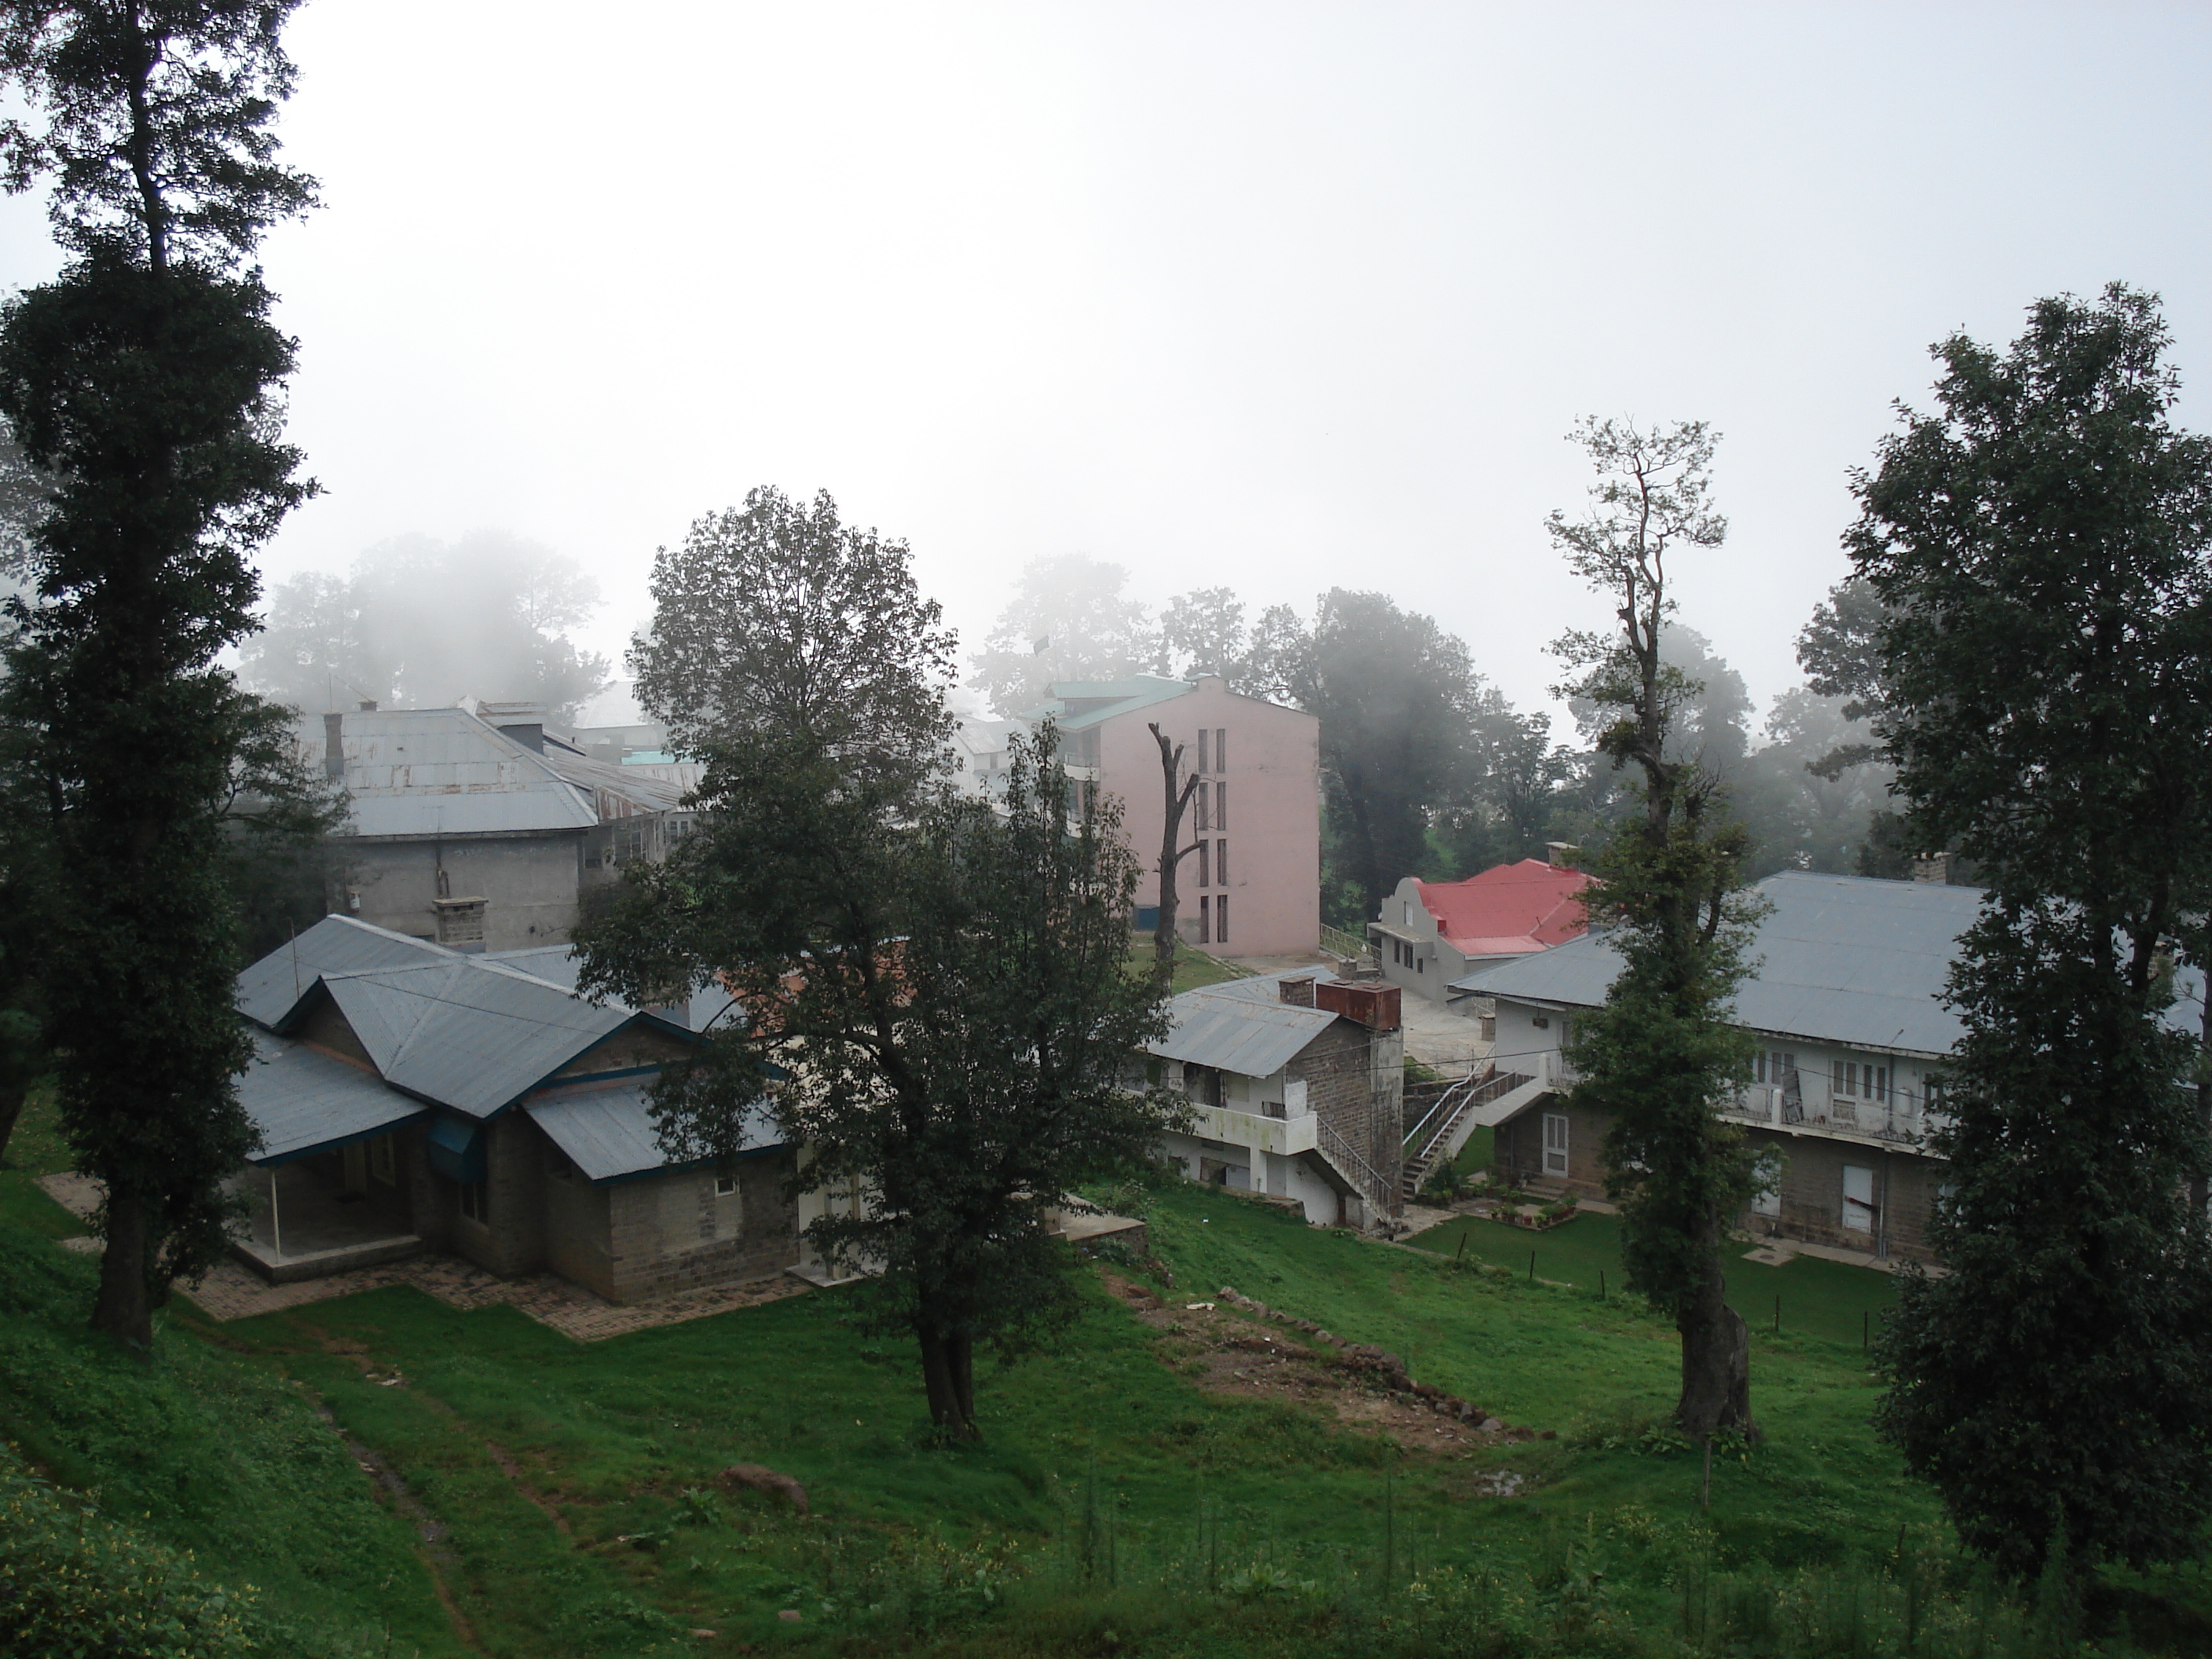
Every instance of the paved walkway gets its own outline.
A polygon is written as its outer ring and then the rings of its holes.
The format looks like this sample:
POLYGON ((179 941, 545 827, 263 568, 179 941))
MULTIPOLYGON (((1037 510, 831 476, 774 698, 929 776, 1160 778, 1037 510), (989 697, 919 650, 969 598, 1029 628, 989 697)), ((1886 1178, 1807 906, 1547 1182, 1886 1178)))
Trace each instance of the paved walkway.
MULTIPOLYGON (((578 1341, 589 1341, 761 1304, 808 1291, 810 1285, 789 1275, 745 1285, 680 1293, 642 1304, 619 1306, 550 1273, 520 1280, 502 1280, 455 1256, 429 1255, 295 1283, 271 1285, 233 1260, 220 1263, 196 1285, 179 1286, 180 1291, 210 1317, 227 1322, 396 1285, 408 1285, 459 1309, 507 1305, 578 1341)), ((97 1183, 73 1174, 43 1176, 40 1183, 56 1200, 81 1218, 89 1215, 100 1199, 97 1183)), ((64 1248, 96 1253, 100 1241, 86 1237, 61 1240, 64 1248)))

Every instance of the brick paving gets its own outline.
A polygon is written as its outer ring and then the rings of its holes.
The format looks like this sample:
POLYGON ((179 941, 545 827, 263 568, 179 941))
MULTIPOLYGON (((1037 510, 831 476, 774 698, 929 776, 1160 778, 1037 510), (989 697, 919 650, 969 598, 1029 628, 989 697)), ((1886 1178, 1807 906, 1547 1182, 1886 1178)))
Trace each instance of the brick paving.
MULTIPOLYGON (((617 1305, 551 1273, 505 1281, 453 1255, 428 1255, 408 1260, 341 1272, 322 1278, 272 1285, 239 1262, 224 1261, 196 1285, 179 1287, 183 1294, 216 1321, 230 1322, 397 1285, 408 1285, 461 1310, 507 1305, 577 1341, 590 1341, 762 1304, 808 1291, 811 1286, 789 1275, 745 1284, 685 1291, 633 1305, 617 1305)), ((98 1184, 73 1174, 42 1177, 40 1185, 72 1213, 88 1217, 99 1201, 98 1184)), ((99 1241, 88 1237, 61 1241, 65 1249, 96 1251, 99 1241)))

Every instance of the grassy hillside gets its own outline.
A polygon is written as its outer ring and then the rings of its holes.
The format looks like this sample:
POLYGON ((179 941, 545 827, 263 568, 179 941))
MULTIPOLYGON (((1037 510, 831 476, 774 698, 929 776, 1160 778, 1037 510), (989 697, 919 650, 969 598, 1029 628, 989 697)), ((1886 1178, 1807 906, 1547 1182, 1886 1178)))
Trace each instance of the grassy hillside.
MULTIPOLYGON (((1601 1302, 1568 1265, 1518 1273, 1317 1231, 1263 1205, 1179 1184, 1146 1196, 1157 1261, 1113 1264, 1123 1293, 1087 1274, 1084 1317, 1052 1352, 979 1377, 987 1443, 947 1449, 929 1435, 911 1352, 854 1332, 844 1293, 820 1293, 586 1346, 503 1308, 464 1312, 395 1288, 216 1328, 180 1308, 149 1376, 78 1335, 88 1267, 21 1224, 33 1200, 12 1175, 0 1178, 8 1263, 0 1379, 9 1434, 64 1483, 263 1591, 278 1609, 319 1617, 324 1649, 391 1627, 393 1653, 562 1656, 903 1651, 930 1654, 2025 1653, 2054 1618, 1998 1600, 1950 1552, 1936 1509, 1866 1427, 1873 1391, 1848 1311, 1875 1276, 1826 1291, 1836 1317, 1790 1319, 1755 1336, 1754 1390, 1766 1444, 1724 1447, 1711 1468, 1664 1426, 1678 1360, 1672 1333, 1616 1294, 1601 1302), (1362 1387, 1293 1324, 1187 1308, 1224 1287, 1403 1357, 1414 1375, 1539 1437, 1440 1437, 1434 1419, 1362 1387), (761 1464, 805 1484, 811 1510, 717 1477, 733 1463, 761 1464)), ((2177 1574, 2100 1607, 2109 1651, 2125 1631, 2190 1651, 2191 1577, 2177 1574)))
POLYGON ((407 1523, 386 1506, 310 1393, 263 1364, 246 1362, 166 1320, 153 1363, 142 1365, 84 1328, 97 1273, 92 1257, 57 1248, 53 1238, 82 1230, 32 1184, 37 1164, 52 1160, 51 1123, 41 1113, 10 1149, 16 1168, 0 1173, 0 1437, 12 1449, 0 1465, 9 1501, 9 1547, 21 1547, 29 1528, 85 1516, 103 1540, 89 1556, 171 1550, 190 1553, 179 1575, 234 1591, 252 1587, 258 1604, 287 1630, 279 1652, 458 1653, 407 1523), (45 1486, 23 1486, 23 1474, 42 1477, 45 1486))

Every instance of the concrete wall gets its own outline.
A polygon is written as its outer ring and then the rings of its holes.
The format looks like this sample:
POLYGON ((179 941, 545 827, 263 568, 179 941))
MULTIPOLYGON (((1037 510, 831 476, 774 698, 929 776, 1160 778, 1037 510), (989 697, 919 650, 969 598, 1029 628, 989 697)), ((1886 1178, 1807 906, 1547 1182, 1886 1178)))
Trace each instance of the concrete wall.
POLYGON ((1337 1225, 1348 1219, 1344 1195, 1314 1164, 1311 1155, 1285 1156, 1263 1151, 1257 1153, 1258 1169, 1254 1169, 1254 1150, 1247 1146, 1170 1133, 1164 1138, 1164 1151, 1189 1181, 1206 1180, 1207 1171, 1218 1165, 1219 1184, 1238 1190, 1250 1190, 1297 1200, 1311 1225, 1337 1225))
POLYGON ((1201 833, 1194 806, 1184 819, 1183 845, 1202 836, 1209 843, 1207 883, 1200 887, 1194 855, 1178 866, 1179 920, 1194 943, 1200 898, 1230 900, 1228 938, 1211 927, 1206 948, 1222 954, 1259 955, 1313 951, 1318 943, 1320 849, 1318 722, 1312 715, 1229 692, 1224 681, 1209 676, 1188 694, 1104 720, 1097 729, 1098 785, 1122 801, 1124 832, 1144 868, 1135 903, 1155 906, 1158 900, 1157 867, 1164 816, 1158 748, 1146 725, 1156 722, 1170 738, 1185 745, 1185 768, 1195 768, 1199 731, 1207 730, 1210 763, 1214 731, 1226 731, 1227 763, 1203 775, 1210 805, 1201 833), (1227 828, 1217 825, 1218 791, 1226 787, 1227 828), (1218 862, 1223 842, 1228 848, 1228 882, 1219 880, 1218 862))
POLYGON ((451 897, 487 899, 484 949, 497 951, 567 941, 578 919, 585 830, 578 830, 520 835, 451 836, 436 839, 376 840, 349 839, 340 842, 347 872, 345 913, 357 920, 420 939, 436 938, 437 871, 445 869, 451 897))
POLYGON ((1422 903, 1417 878, 1402 878, 1395 893, 1381 902, 1379 921, 1398 932, 1417 934, 1422 942, 1406 947, 1413 960, 1406 961, 1388 934, 1372 938, 1384 981, 1439 1003, 1445 1003, 1447 984, 1468 971, 1468 958, 1440 936, 1433 918, 1422 903))

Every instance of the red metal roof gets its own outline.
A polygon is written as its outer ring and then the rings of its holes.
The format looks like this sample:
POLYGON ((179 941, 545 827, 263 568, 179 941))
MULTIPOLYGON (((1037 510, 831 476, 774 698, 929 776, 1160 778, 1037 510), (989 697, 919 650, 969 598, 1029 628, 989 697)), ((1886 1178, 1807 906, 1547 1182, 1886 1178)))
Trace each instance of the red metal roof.
POLYGON ((1524 859, 1451 884, 1416 883, 1423 905, 1435 920, 1445 941, 1468 957, 1531 954, 1577 937, 1586 931, 1587 921, 1579 896, 1592 878, 1583 872, 1556 866, 1540 860, 1524 859))

